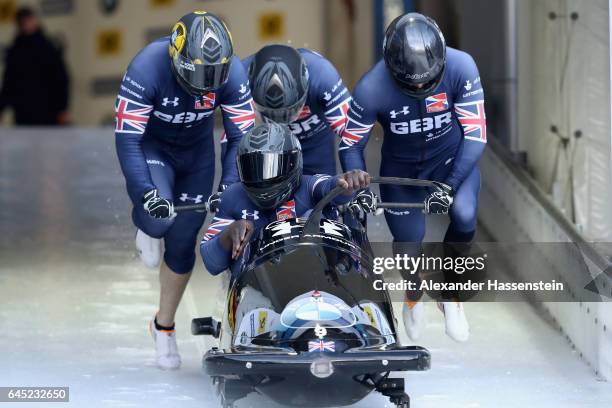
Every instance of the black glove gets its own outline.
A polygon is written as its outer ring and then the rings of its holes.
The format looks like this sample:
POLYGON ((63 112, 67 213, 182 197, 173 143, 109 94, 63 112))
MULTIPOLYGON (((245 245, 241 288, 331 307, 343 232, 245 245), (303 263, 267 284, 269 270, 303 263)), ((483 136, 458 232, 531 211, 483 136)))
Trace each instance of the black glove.
POLYGON ((221 197, 223 192, 228 186, 224 184, 220 184, 219 187, 218 191, 210 196, 207 201, 208 207, 208 211, 213 212, 213 213, 218 211, 221 200, 221 197))
POLYGON ((353 213, 357 214, 361 212, 366 214, 371 213, 376 213, 377 207, 379 200, 378 196, 374 193, 368 189, 361 190, 349 203, 348 207, 353 213))
POLYGON ((152 217, 158 219, 166 219, 175 217, 174 206, 172 201, 161 197, 159 197, 157 189, 153 189, 145 194, 142 199, 144 210, 152 217))
POLYGON ((425 207, 424 212, 428 214, 448 214, 449 210, 453 203, 453 198, 454 192, 451 187, 443 183, 437 182, 433 182, 432 191, 425 199, 425 207))

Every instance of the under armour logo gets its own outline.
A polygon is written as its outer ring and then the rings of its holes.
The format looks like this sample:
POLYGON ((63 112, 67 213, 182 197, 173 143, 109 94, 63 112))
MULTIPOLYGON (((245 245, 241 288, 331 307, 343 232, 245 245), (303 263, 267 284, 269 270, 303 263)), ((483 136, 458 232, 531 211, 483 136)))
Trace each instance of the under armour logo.
POLYGON ((329 92, 325 91, 323 95, 323 99, 326 101, 327 101, 331 100, 332 96, 329 92))
POLYGON ((248 210, 244 209, 242 211, 242 219, 249 220, 247 219, 258 220, 259 218, 259 211, 255 210, 254 209, 253 213, 249 213, 248 210))
POLYGON ((243 94, 247 91, 247 86, 246 88, 245 84, 241 84, 239 90, 240 93, 243 94))
POLYGON ((177 107, 179 104, 179 97, 175 97, 174 100, 169 100, 169 98, 165 97, 163 99, 162 106, 167 106, 168 104, 172 104, 172 106, 177 107))
POLYGON ((191 197, 186 193, 182 193, 180 197, 179 198, 180 201, 185 202, 189 200, 189 201, 193 201, 195 204, 199 204, 203 202, 203 195, 198 195, 195 197, 191 197))
POLYGON ((464 84, 464 89, 465 87, 466 91, 470 91, 472 88, 472 83, 468 80, 467 79, 465 86, 464 84))
POLYGON ((399 114, 407 115, 410 113, 409 106, 403 106, 401 111, 397 112, 394 110, 390 111, 390 115, 392 119, 396 119, 399 114))

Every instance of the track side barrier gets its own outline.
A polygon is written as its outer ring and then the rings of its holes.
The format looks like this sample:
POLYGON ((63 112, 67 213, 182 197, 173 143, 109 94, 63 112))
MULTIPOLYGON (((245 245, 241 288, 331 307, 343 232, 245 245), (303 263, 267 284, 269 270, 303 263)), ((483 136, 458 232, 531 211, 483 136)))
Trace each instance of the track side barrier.
POLYGON ((529 279, 528 272, 535 267, 541 268, 553 279, 564 282, 575 295, 575 302, 539 302, 537 298, 530 299, 549 313, 558 328, 580 355, 599 377, 612 382, 612 272, 612 263, 586 241, 540 188, 527 172, 515 163, 504 148, 494 141, 490 141, 488 148, 480 162, 483 178, 479 211, 480 221, 496 241, 536 243, 565 242, 574 245, 563 246, 563 250, 542 250, 535 257, 519 257, 509 260, 512 272, 520 279, 529 279), (581 298, 585 284, 584 278, 569 273, 573 268, 568 266, 584 267, 586 263, 593 280, 593 289, 600 293, 603 301, 599 302, 583 302, 581 298))

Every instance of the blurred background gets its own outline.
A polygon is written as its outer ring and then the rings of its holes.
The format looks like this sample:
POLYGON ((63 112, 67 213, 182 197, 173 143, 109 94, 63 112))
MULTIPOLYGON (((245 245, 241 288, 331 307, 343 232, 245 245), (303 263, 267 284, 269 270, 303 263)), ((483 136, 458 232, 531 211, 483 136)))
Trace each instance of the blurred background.
MULTIPOLYGON (((384 29, 391 20, 404 12, 418 11, 433 17, 440 24, 449 45, 471 53, 478 65, 485 91, 489 143, 480 165, 483 174, 478 226, 487 240, 502 242, 571 242, 580 250, 543 255, 538 265, 579 292, 586 287, 582 277, 561 275, 555 265, 585 262, 591 271, 592 290, 601 294, 603 302, 586 303, 578 295, 573 302, 471 305, 474 342, 460 349, 440 337, 440 324, 424 340, 442 361, 429 376, 413 378, 421 392, 419 407, 513 406, 610 407, 610 384, 596 383, 595 378, 612 381, 612 229, 611 26, 612 0, 0 0, 0 56, 8 55, 17 34, 17 16, 23 32, 37 32, 39 22, 44 34, 20 58, 0 58, 0 72, 5 72, 0 103, 0 230, 0 326, 7 335, 0 338, 0 349, 14 351, 5 365, 11 368, 0 380, 28 381, 34 366, 40 378, 51 384, 58 370, 66 369, 68 381, 81 385, 83 402, 91 392, 103 399, 110 389, 114 397, 100 406, 118 405, 127 394, 150 396, 149 406, 159 400, 151 389, 166 381, 169 407, 178 392, 201 400, 199 356, 203 346, 188 337, 188 320, 198 313, 206 315, 205 296, 213 278, 195 272, 177 324, 185 335, 180 346, 189 351, 189 377, 170 380, 149 367, 140 372, 143 357, 151 358, 150 339, 140 336, 155 307, 157 272, 146 270, 134 256, 130 208, 115 154, 113 130, 114 101, 125 69, 136 53, 150 41, 169 34, 174 23, 184 14, 201 8, 219 15, 229 24, 238 56, 245 57, 267 43, 285 43, 318 51, 334 63, 350 90, 364 73, 380 58, 384 29), (21 83, 6 79, 6 68, 12 64, 14 69, 32 71, 32 81, 21 83), (92 359, 89 344, 74 344, 86 327, 98 356, 92 359), (10 106, 18 101, 29 109, 21 119, 10 106), (46 111, 44 126, 31 127, 28 116, 40 117, 46 111), (23 359, 34 350, 43 353, 49 360, 23 359), (36 14, 16 14, 25 5, 36 14), (128 390, 124 384, 137 381, 143 383, 128 390)), ((507 266, 524 281, 534 266, 534 259, 512 259, 507 266)), ((378 163, 382 133, 377 128, 368 146, 368 163, 378 163)), ((378 241, 390 239, 383 220, 377 218, 371 230, 378 241)))

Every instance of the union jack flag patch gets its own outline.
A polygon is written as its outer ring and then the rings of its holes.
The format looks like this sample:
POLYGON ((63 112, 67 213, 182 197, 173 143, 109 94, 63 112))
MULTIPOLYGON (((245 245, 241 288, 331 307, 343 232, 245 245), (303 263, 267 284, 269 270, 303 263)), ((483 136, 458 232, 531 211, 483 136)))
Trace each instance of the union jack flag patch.
POLYGON ((347 123, 347 115, 349 108, 350 100, 352 99, 348 98, 342 102, 326 112, 325 113, 328 123, 334 133, 340 136, 344 130, 347 123))
POLYGON ((308 351, 311 352, 319 351, 320 352, 328 351, 333 352, 335 351, 335 342, 333 341, 315 340, 317 341, 309 341, 308 344, 308 351))
POLYGON ((253 101, 254 100, 250 99, 243 103, 238 104, 234 105, 221 105, 223 111, 228 117, 243 133, 249 130, 255 125, 255 121, 256 117, 254 109, 253 101))
POLYGON ((222 231, 228 226, 235 221, 232 219, 227 219, 216 217, 214 217, 206 232, 203 237, 202 241, 208 241, 216 235, 222 231))
POLYGON ((215 92, 210 92, 200 97, 196 97, 195 104, 194 108, 200 110, 209 109, 213 109, 215 105, 216 97, 216 96, 215 92))
POLYGON ((349 117, 347 121, 346 126, 342 134, 341 143, 340 149, 345 149, 352 146, 357 143, 358 143, 366 136, 367 136, 374 124, 367 125, 360 123, 349 117))
POLYGON ((299 121, 307 118, 311 116, 312 114, 312 113, 308 105, 304 105, 301 110, 296 119, 296 121, 299 121))
POLYGON ((486 116, 484 106, 484 100, 467 103, 455 104, 455 110, 459 121, 463 128, 465 138, 467 139, 486 143, 487 139, 486 137, 487 131, 486 116))
POLYGON ((118 96, 115 108, 115 132, 122 133, 143 134, 149 119, 149 115, 153 108, 153 105, 145 105, 131 100, 122 96, 118 96))
POLYGON ((441 112, 449 109, 449 105, 446 93, 441 93, 426 98, 425 103, 426 101, 426 107, 427 113, 432 113, 441 112))
POLYGON ((284 221, 288 219, 297 217, 296 212, 296 207, 295 200, 289 200, 283 204, 277 209, 276 213, 277 217, 277 221, 284 221))

